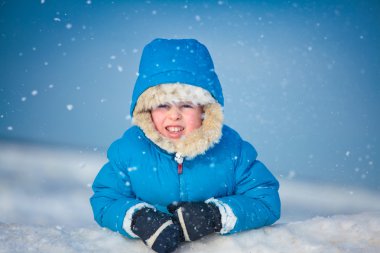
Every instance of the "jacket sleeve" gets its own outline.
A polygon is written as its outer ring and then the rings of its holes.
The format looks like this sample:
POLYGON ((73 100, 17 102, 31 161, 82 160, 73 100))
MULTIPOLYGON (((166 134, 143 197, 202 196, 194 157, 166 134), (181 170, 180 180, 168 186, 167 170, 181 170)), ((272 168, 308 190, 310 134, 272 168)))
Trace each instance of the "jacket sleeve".
POLYGON ((256 160, 257 154, 252 145, 247 142, 243 141, 241 148, 241 153, 236 165, 235 176, 235 186, 234 195, 209 200, 209 202, 213 202, 218 206, 222 216, 222 223, 223 227, 220 234, 228 234, 250 229, 258 228, 272 224, 280 218, 280 212, 281 206, 278 191, 279 187, 279 183, 261 161, 256 160))
POLYGON ((95 179, 92 188, 94 193, 90 200, 95 219, 98 224, 111 230, 119 233, 130 238, 136 238, 137 236, 131 231, 130 226, 132 216, 135 211, 149 205, 137 199, 131 187, 128 174, 128 168, 125 161, 121 161, 119 153, 119 144, 116 142, 112 144, 107 153, 109 161, 102 167, 95 179))

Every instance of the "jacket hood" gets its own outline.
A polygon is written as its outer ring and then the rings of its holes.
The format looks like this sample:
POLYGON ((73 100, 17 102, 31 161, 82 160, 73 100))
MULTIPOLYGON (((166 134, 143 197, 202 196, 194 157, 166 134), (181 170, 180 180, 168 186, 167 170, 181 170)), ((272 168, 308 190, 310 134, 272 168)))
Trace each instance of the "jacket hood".
POLYGON ((196 86, 204 89, 209 92, 220 105, 224 106, 224 100, 220 83, 217 74, 215 73, 213 61, 206 47, 195 39, 156 39, 146 45, 142 53, 139 69, 138 77, 135 84, 132 97, 132 101, 130 109, 130 113, 132 117, 138 99, 142 93, 149 88, 160 84, 171 83, 181 83, 196 86))
POLYGON ((220 140, 222 134, 223 120, 223 113, 222 108, 224 101, 221 86, 218 78, 214 70, 214 66, 210 55, 206 47, 197 41, 192 39, 171 40, 161 39, 156 39, 150 43, 144 48, 140 64, 139 75, 134 88, 131 107, 131 114, 133 117, 133 123, 140 127, 146 136, 158 146, 170 153, 175 153, 183 157, 190 159, 205 152, 220 140), (189 101, 195 104, 201 105, 204 113, 201 127, 193 131, 179 140, 174 141, 161 135, 156 129, 151 117, 151 110, 161 104, 181 102, 182 101, 189 101))

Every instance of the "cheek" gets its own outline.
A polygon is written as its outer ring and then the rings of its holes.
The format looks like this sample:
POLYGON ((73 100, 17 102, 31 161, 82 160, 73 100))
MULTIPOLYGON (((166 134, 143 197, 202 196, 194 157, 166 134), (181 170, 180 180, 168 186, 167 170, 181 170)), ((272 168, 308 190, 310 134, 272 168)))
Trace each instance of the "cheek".
POLYGON ((191 127, 193 129, 199 128, 202 124, 201 113, 196 113, 192 114, 187 117, 187 121, 188 127, 191 127))
POLYGON ((160 128, 160 125, 162 125, 163 116, 162 115, 160 112, 154 112, 154 110, 151 114, 151 118, 153 123, 156 128, 160 128))

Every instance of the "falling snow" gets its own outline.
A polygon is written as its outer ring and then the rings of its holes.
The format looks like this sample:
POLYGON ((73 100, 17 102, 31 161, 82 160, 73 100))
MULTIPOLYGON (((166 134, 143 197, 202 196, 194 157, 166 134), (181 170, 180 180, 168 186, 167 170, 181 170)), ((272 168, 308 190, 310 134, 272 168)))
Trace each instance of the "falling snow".
POLYGON ((137 170, 137 167, 130 167, 126 170, 128 170, 128 172, 132 172, 137 170))
POLYGON ((67 104, 66 107, 68 111, 72 111, 74 108, 75 107, 71 104, 67 104))
MULTIPOLYGON (((207 45, 214 60, 215 70, 222 84, 225 98, 225 122, 257 148, 259 157, 280 180, 284 209, 283 219, 277 226, 229 237, 214 237, 184 246, 179 252, 274 252, 280 248, 285 252, 379 252, 378 239, 379 215, 368 211, 378 211, 379 175, 379 156, 378 133, 380 98, 376 88, 379 66, 377 59, 379 30, 377 25, 379 6, 368 1, 340 2, 285 2, 280 5, 267 2, 211 1, 202 2, 166 3, 159 1, 140 1, 133 4, 129 1, 80 1, 76 4, 65 1, 58 5, 49 0, 36 0, 21 5, 16 1, 5 1, 7 11, 2 13, 1 50, 0 69, 0 137, 0 146, 10 140, 32 140, 53 145, 57 143, 86 147, 87 152, 103 155, 73 164, 80 151, 68 156, 64 151, 55 153, 50 149, 41 151, 43 156, 32 152, 18 153, 24 146, 13 149, 11 143, 0 151, 0 238, 1 252, 79 252, 107 252, 111 244, 114 251, 147 252, 143 243, 121 239, 117 234, 96 228, 88 204, 90 183, 98 170, 111 137, 119 136, 134 122, 129 114, 130 98, 138 72, 139 58, 145 44, 159 31, 161 37, 173 38, 194 37, 207 45)), ((151 168, 158 174, 159 168, 151 168)), ((138 169, 131 167, 128 172, 138 169)), ((226 159, 239 159, 232 156, 226 159)))

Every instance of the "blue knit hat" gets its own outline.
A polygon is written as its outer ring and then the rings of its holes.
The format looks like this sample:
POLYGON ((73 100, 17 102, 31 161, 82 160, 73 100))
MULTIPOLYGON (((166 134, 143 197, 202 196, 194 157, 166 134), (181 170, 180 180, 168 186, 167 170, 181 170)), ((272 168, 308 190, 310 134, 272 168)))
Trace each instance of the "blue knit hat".
POLYGON ((215 73, 212 59, 206 47, 195 39, 156 39, 145 46, 141 58, 139 69, 139 75, 135 84, 132 98, 132 102, 130 110, 132 116, 139 96, 148 88, 162 84, 175 83, 179 83, 191 85, 203 88, 209 92, 222 107, 224 104, 222 89, 216 73, 215 73))

